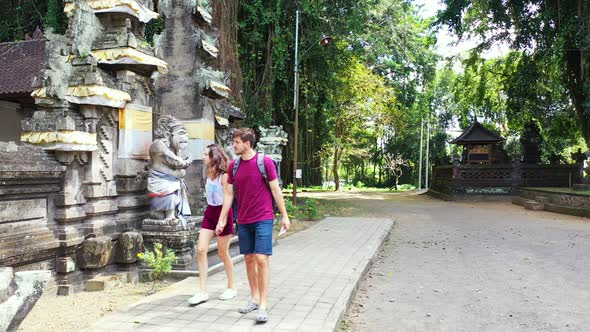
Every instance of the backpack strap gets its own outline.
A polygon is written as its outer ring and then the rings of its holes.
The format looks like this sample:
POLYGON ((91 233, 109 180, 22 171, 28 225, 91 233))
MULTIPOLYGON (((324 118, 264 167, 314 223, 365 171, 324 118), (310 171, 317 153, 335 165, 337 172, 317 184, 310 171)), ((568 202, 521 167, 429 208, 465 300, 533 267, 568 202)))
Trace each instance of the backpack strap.
POLYGON ((262 153, 258 153, 257 160, 257 165, 260 172, 263 178, 268 182, 268 178, 266 170, 264 163, 264 156, 266 156, 262 153))
POLYGON ((236 225, 236 230, 237 228, 237 219, 238 221, 237 210, 238 206, 237 201, 237 195, 235 181, 235 177, 237 173, 240 164, 241 158, 242 157, 238 157, 235 161, 234 165, 232 169, 232 179, 233 181, 232 186, 234 194, 234 200, 232 203, 233 218, 235 219, 233 221, 236 225))
POLYGON ((242 157, 238 157, 235 161, 232 171, 232 180, 236 181, 235 180, 235 177, 237 173, 240 164, 241 158, 242 157))

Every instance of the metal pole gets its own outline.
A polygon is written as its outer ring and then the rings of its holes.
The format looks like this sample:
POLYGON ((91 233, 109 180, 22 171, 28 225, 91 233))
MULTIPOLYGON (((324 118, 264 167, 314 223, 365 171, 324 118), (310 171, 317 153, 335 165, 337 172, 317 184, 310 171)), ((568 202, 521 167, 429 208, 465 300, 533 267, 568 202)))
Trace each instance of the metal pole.
POLYGON ((294 152, 293 163, 293 174, 292 178, 293 186, 292 199, 293 205, 297 205, 297 180, 296 176, 297 168, 298 144, 298 121, 299 89, 299 82, 298 59, 299 29, 299 8, 296 11, 295 38, 295 47, 294 70, 294 111, 295 115, 294 122, 294 133, 293 137, 294 141, 294 147, 293 154, 294 152))
POLYGON ((420 141, 419 154, 419 171, 418 188, 416 189, 421 189, 422 187, 422 163, 423 143, 423 119, 421 119, 420 141))
POLYGON ((429 146, 430 126, 430 116, 427 121, 427 127, 426 146, 426 161, 425 166, 426 170, 425 177, 425 189, 429 189, 429 169, 430 171, 429 164, 429 146))

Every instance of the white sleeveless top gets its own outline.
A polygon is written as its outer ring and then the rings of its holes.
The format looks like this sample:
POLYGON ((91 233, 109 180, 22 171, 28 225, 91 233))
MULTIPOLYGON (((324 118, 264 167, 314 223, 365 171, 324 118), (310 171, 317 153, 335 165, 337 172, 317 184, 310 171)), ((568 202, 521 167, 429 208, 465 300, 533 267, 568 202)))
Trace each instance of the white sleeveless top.
POLYGON ((215 180, 213 180, 208 176, 206 180, 206 184, 205 188, 207 201, 208 205, 213 206, 218 206, 223 205, 223 197, 224 197, 222 181, 223 174, 219 174, 215 180))

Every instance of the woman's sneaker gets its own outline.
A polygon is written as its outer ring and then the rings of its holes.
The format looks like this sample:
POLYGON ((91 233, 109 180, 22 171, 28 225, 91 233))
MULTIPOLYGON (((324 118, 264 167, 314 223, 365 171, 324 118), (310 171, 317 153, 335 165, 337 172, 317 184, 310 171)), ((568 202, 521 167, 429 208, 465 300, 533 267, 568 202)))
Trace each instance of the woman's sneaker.
POLYGON ((220 300, 229 300, 233 298, 237 295, 237 290, 229 288, 225 290, 219 297, 220 300))
POLYGON ((207 301, 209 298, 207 293, 199 292, 192 297, 188 299, 188 303, 192 305, 196 305, 207 301))

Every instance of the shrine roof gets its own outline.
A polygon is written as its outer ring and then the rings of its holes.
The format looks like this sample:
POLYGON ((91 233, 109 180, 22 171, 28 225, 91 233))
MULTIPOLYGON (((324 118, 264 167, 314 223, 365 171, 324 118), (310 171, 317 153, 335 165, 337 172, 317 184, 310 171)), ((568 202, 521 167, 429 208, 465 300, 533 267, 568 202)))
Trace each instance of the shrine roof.
POLYGON ((457 138, 450 142, 452 144, 487 144, 496 143, 504 140, 504 138, 494 133, 488 129, 478 122, 475 122, 465 131, 457 138))
POLYGON ((33 80, 45 66, 47 57, 45 47, 47 42, 43 39, 35 39, 26 41, 14 42, 0 43, 0 95, 29 94, 34 90, 32 86, 33 80))

